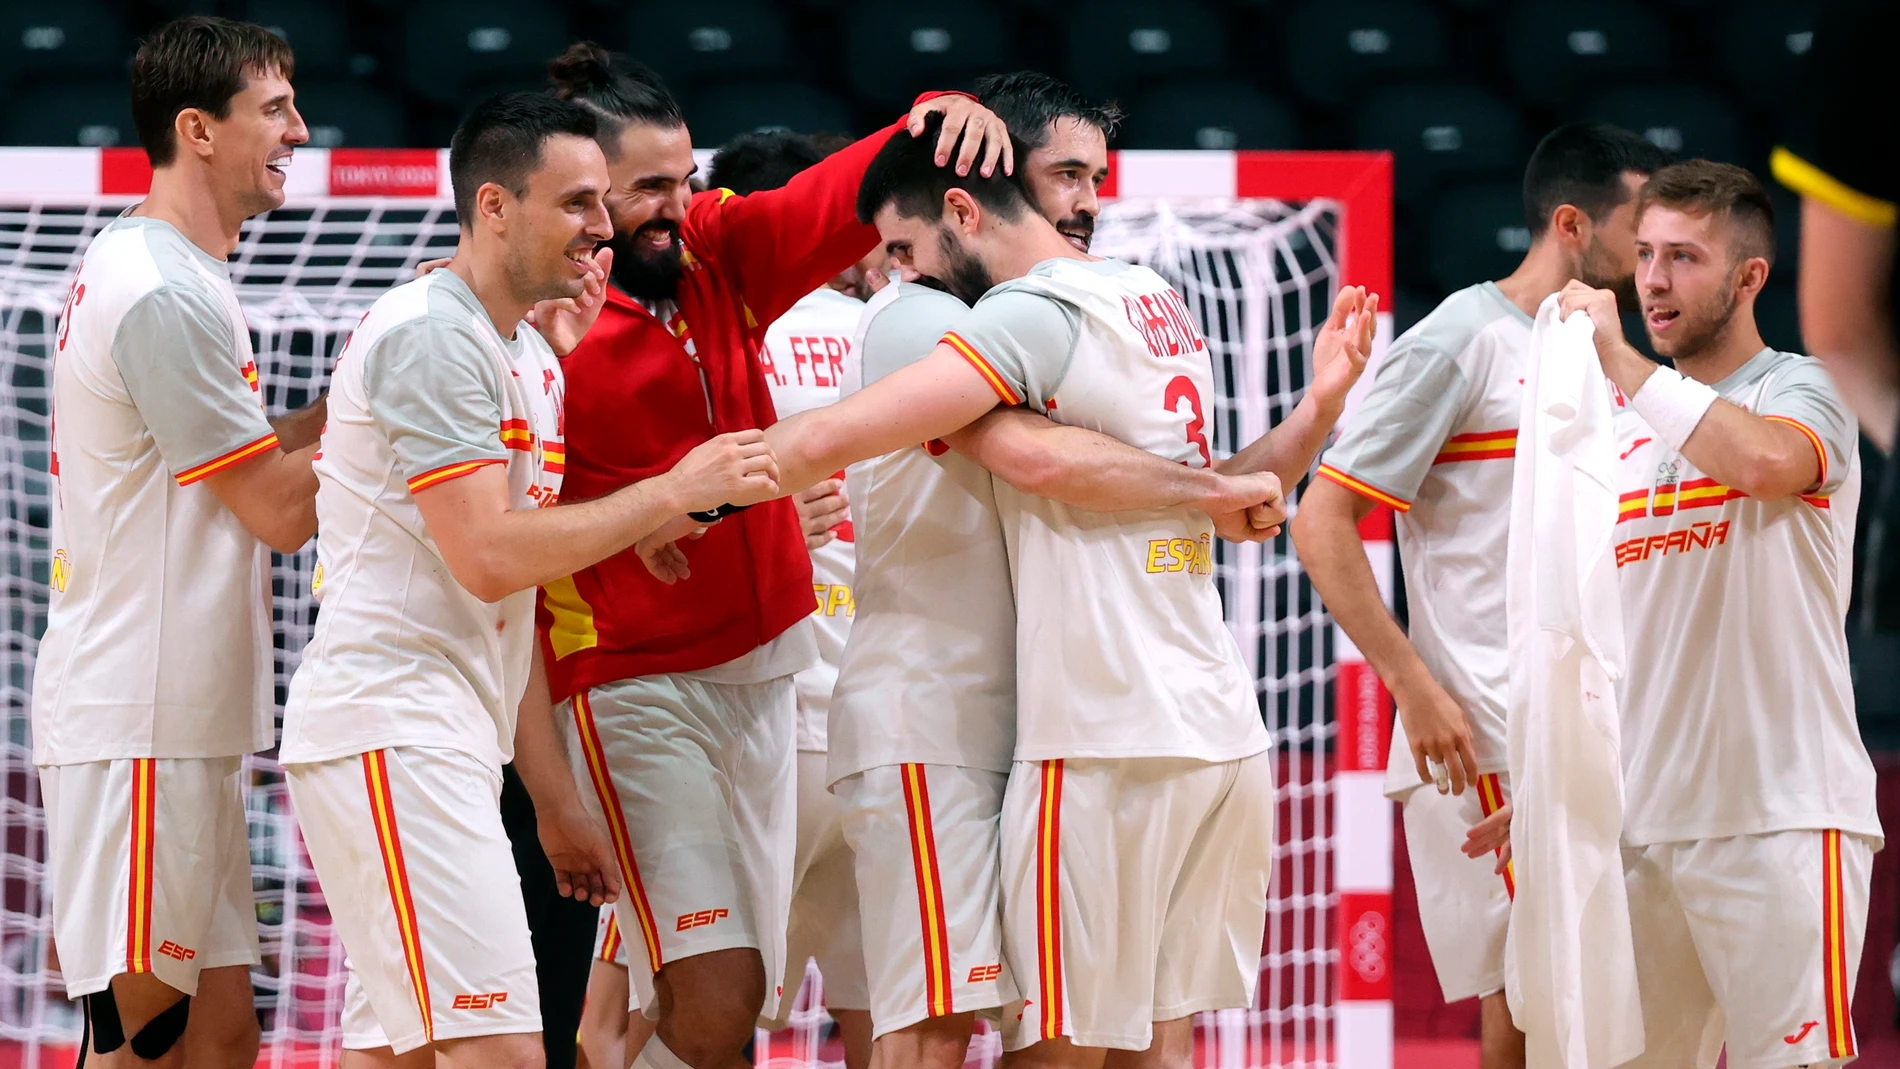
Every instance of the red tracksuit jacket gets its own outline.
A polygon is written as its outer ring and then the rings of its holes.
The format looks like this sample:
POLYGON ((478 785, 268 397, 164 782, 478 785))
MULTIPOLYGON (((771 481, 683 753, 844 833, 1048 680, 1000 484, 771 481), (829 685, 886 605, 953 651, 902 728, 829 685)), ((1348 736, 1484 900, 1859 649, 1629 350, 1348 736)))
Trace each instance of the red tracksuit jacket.
MULTIPOLYGON (((878 242, 876 230, 855 221, 855 200, 865 168, 890 135, 908 136, 901 121, 832 155, 777 189, 741 197, 718 189, 694 196, 681 228, 685 266, 677 296, 678 308, 710 384, 713 421, 707 419, 706 391, 681 339, 630 298, 611 287, 597 323, 563 363, 566 380, 566 465, 563 498, 597 497, 669 470, 688 450, 718 434, 772 425, 776 415, 757 355, 767 326, 808 293, 861 258, 878 242)), ((537 616, 553 695, 557 702, 587 688, 641 675, 705 669, 747 654, 813 612, 811 562, 792 503, 783 499, 758 505, 715 524, 701 539, 683 543, 692 577, 670 586, 655 579, 631 549, 544 589, 537 616)))

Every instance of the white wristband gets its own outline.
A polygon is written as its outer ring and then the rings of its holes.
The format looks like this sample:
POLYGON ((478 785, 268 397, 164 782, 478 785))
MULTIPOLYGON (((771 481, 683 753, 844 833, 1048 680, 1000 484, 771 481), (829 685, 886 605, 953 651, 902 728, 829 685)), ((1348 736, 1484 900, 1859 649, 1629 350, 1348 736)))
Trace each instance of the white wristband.
POLYGON ((1632 406, 1666 444, 1679 452, 1719 394, 1712 387, 1686 377, 1673 369, 1658 367, 1631 399, 1632 406))

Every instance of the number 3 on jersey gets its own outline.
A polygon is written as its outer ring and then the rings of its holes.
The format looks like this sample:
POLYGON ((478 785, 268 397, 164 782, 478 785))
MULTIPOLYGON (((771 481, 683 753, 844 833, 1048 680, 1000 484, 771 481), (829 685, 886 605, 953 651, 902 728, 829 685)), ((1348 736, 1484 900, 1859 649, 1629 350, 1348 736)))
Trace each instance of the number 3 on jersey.
POLYGON ((1198 390, 1190 378, 1184 375, 1176 377, 1169 382, 1164 395, 1164 407, 1171 413, 1180 414, 1180 401, 1186 398, 1191 414, 1185 427, 1186 439, 1198 448, 1205 467, 1212 468, 1211 450, 1204 432, 1205 422, 1201 399, 1198 390))

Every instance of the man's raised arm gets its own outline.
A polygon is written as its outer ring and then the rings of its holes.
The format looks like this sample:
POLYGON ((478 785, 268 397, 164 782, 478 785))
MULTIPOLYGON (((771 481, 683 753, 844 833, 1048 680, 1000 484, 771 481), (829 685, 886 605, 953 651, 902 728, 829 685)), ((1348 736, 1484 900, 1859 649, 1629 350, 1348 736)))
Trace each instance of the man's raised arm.
POLYGON ((1367 366, 1376 332, 1377 294, 1368 295, 1363 287, 1343 287, 1336 297, 1333 311, 1314 340, 1314 379, 1288 418, 1220 464, 1222 473, 1273 472, 1284 486, 1294 486, 1306 476, 1342 413, 1347 395, 1367 366))
POLYGON ((921 95, 907 116, 835 153, 795 176, 783 187, 740 196, 712 190, 696 199, 691 225, 699 229, 696 239, 711 244, 726 269, 732 272, 749 310, 760 324, 774 320, 799 299, 865 255, 879 241, 876 229, 857 220, 855 199, 869 163, 890 138, 915 136, 924 129, 924 116, 942 112, 938 157, 946 162, 966 129, 978 136, 964 138, 958 165, 966 172, 981 169, 1010 173, 1014 163, 1006 126, 1001 119, 962 92, 932 92, 921 95))

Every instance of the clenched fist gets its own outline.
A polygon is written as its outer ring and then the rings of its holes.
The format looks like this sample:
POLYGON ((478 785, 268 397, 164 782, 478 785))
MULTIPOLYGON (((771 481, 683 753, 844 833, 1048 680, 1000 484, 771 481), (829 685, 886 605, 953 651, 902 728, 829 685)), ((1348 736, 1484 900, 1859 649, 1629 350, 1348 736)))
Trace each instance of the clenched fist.
POLYGON ((669 474, 680 486, 682 503, 688 512, 708 511, 722 505, 749 505, 778 497, 779 467, 762 430, 753 429, 720 435, 694 448, 673 467, 669 474))
POLYGON ((1197 507, 1214 519, 1217 534, 1225 540, 1237 542, 1259 542, 1272 538, 1279 533, 1286 518, 1284 495, 1279 478, 1270 471, 1243 475, 1219 476, 1214 489, 1197 507))

